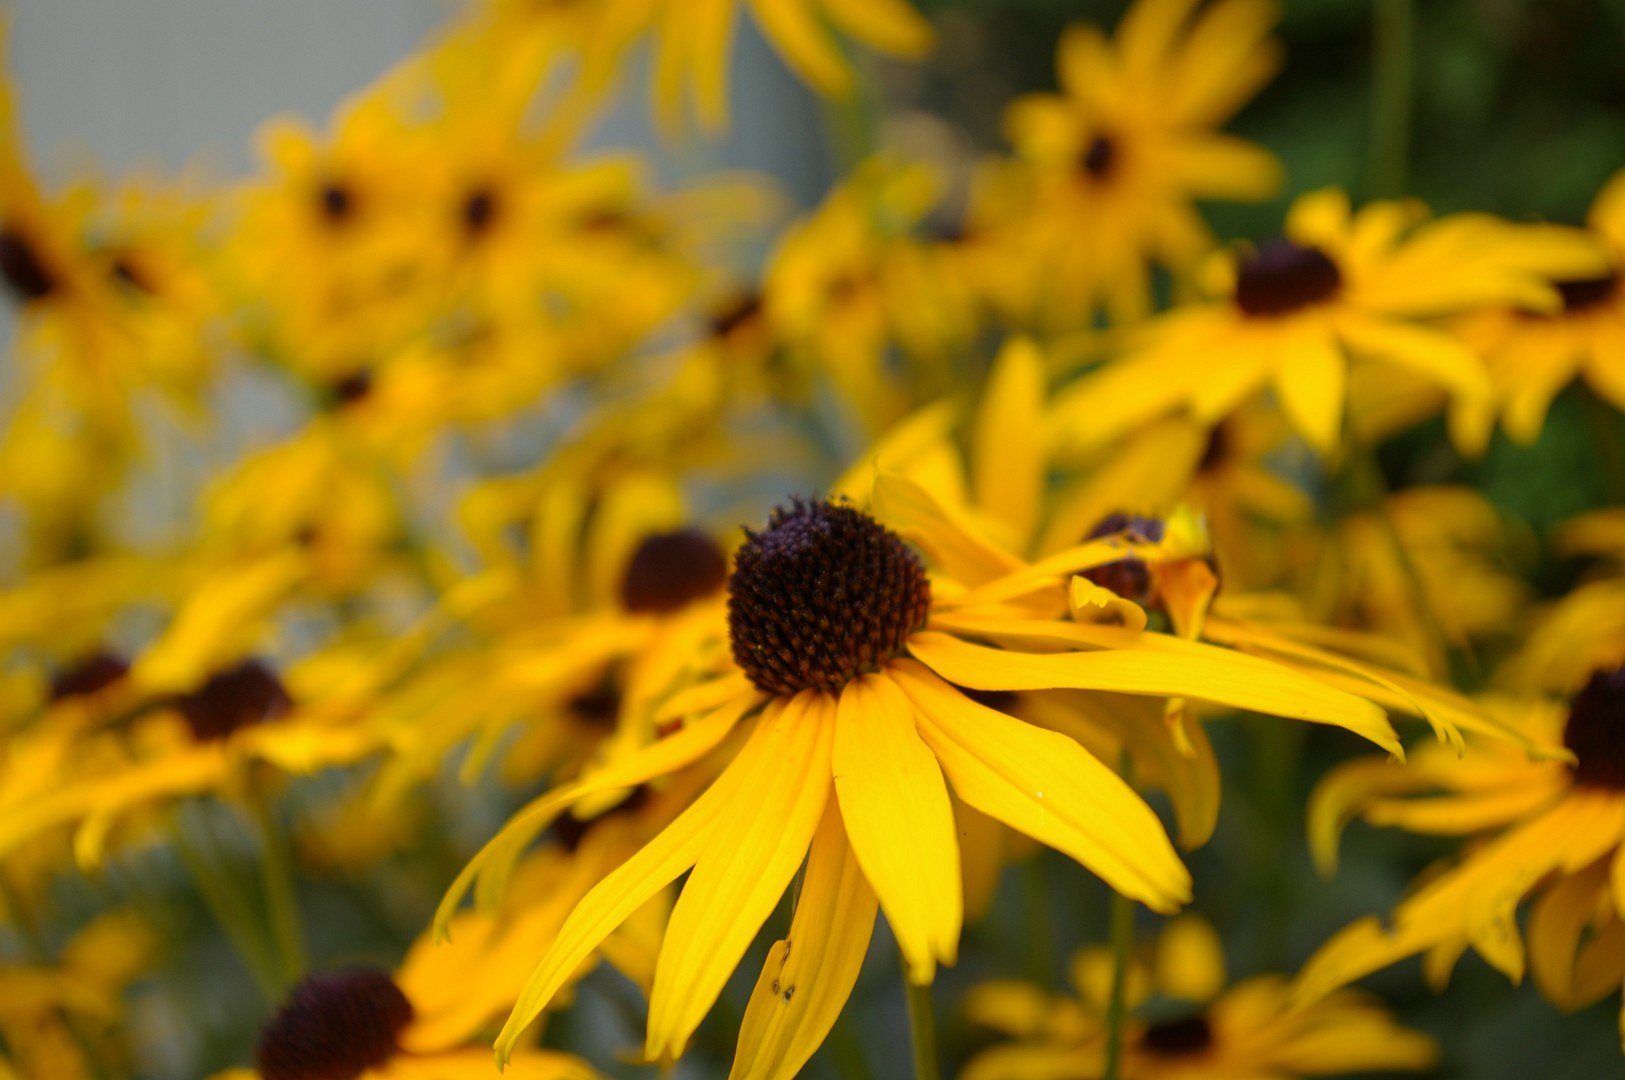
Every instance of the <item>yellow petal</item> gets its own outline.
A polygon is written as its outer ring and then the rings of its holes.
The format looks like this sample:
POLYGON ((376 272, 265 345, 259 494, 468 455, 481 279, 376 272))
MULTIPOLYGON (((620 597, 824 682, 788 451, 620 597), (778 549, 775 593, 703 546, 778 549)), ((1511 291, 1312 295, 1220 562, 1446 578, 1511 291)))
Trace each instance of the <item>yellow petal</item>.
POLYGON ((729 1080, 790 1080, 808 1060, 832 1028, 858 976, 873 930, 878 903, 848 844, 837 802, 830 798, 809 852, 805 877, 787 939, 776 942, 771 949, 745 1012, 729 1080))
POLYGON ((1114 627, 1055 626, 1055 637, 1118 634, 1121 647, 1074 652, 1034 654, 975 645, 937 631, 921 631, 909 637, 909 651, 953 684, 984 690, 1079 689, 1201 699, 1247 710, 1340 726, 1368 738, 1397 756, 1404 752, 1392 727, 1379 707, 1280 665, 1256 666, 1256 658, 1165 635, 1131 633, 1114 627))
POLYGON ((724 774, 733 782, 722 811, 723 827, 712 832, 672 912, 650 999, 645 1055, 650 1060, 679 1055, 802 862, 823 811, 831 780, 830 759, 835 723, 834 702, 828 695, 808 690, 790 701, 772 717, 764 717, 758 731, 724 774))
POLYGON ((958 795, 970 805, 1084 864, 1120 893, 1159 911, 1172 911, 1190 898, 1190 879, 1155 815, 1127 784, 1070 738, 1029 725, 969 700, 918 663, 900 659, 887 669, 916 706, 920 735, 932 749, 958 795))
POLYGON ((1296 334, 1289 347, 1285 348, 1274 381, 1283 409, 1311 446, 1324 455, 1332 454, 1337 447, 1344 408, 1346 361, 1332 339, 1321 330, 1296 334))
POLYGON ((973 438, 972 472, 976 504, 981 511, 1006 523, 1014 536, 1029 539, 1037 522, 1045 468, 1040 444, 1045 388, 1044 364, 1034 343, 1019 337, 1006 345, 995 361, 977 410, 973 438))
POLYGON ((914 706, 885 675, 870 675, 850 683, 840 694, 833 757, 835 788, 851 846, 877 896, 908 963, 910 980, 921 985, 931 982, 938 959, 949 965, 955 961, 963 913, 959 853, 951 805, 939 766, 916 730, 914 706))

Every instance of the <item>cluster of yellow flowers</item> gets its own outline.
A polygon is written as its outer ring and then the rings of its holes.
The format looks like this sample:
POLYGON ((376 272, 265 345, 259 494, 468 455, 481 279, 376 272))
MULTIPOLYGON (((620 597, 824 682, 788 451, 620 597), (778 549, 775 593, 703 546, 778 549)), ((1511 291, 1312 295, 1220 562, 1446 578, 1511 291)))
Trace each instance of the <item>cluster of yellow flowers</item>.
MULTIPOLYGON (((832 98, 856 94, 860 76, 830 28, 904 59, 930 51, 934 29, 902 0, 481 0, 315 129, 287 120, 266 126, 258 175, 227 189, 152 180, 44 191, 25 160, 10 98, 0 101, 0 278, 16 309, 0 448, 0 1078, 237 1075, 274 1080, 588 1079, 694 1056, 740 1080, 790 1080, 824 1045, 841 1076, 898 1075, 906 1041, 917 1080, 938 1077, 932 982, 974 945, 973 979, 935 1005, 982 1034, 954 1059, 966 1080, 1250 1080, 1434 1067, 1440 1046, 1350 983, 1411 956, 1439 983, 1468 949, 1570 1010, 1625 984, 1625 511, 1602 508, 1564 525, 1548 550, 1591 567, 1567 595, 1543 602, 1515 567, 1541 544, 1468 484, 1390 485, 1378 448, 1398 434, 1466 458, 1535 441, 1562 392, 1595 407, 1599 470, 1618 469, 1625 375, 1625 173, 1605 178, 1585 226, 1522 223, 1319 189, 1293 200, 1275 239, 1220 244, 1195 201, 1264 201, 1284 185, 1274 154, 1219 130, 1281 67, 1272 0, 1136 0, 1114 31, 1072 25, 1057 48, 1058 92, 1019 97, 1005 112, 1010 152, 979 164, 963 201, 932 164, 877 150, 799 217, 759 178, 725 174, 664 191, 638 156, 577 149, 640 44, 652 38, 654 110, 669 141, 702 139, 727 124, 727 57, 741 6, 802 80, 832 98), (1296 972, 1228 980, 1222 927, 1182 910, 1211 886, 1185 864, 1221 827, 1221 788, 1281 786, 1292 818, 1303 727, 1340 727, 1327 752, 1380 748, 1328 771, 1307 803, 1309 849, 1328 877, 1352 820, 1460 841, 1398 904, 1339 931, 1296 972), (848 1009, 882 914, 901 959, 879 1065, 848 1009), (1066 964, 1044 912, 1074 862, 1109 888, 1110 918, 1067 929, 1096 940, 1066 964), (995 922, 1001 880, 1018 873, 1034 898, 1007 949, 966 933, 995 922), (1209 727, 1261 764, 1222 768, 1209 727), (626 1009, 647 1020, 642 1048, 624 1045, 626 1009)), ((1249 866, 1204 860, 1276 905, 1292 854, 1277 847, 1249 866)))

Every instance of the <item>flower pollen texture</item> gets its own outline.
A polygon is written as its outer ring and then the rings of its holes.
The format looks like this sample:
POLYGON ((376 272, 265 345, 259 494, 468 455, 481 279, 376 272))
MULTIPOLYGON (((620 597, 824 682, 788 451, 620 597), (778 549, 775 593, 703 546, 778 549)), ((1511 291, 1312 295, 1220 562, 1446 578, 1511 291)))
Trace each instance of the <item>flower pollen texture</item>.
POLYGON ((621 599, 628 612, 669 614, 719 589, 727 578, 728 570, 725 555, 711 538, 698 530, 687 529, 650 535, 642 541, 632 554, 622 581, 621 599))
POLYGON ((412 1005, 386 972, 370 967, 309 976, 293 988, 282 1007, 264 1028, 256 1052, 256 1064, 263 1080, 351 1080, 387 1062, 397 1051, 397 1037, 413 1016, 412 1005))
POLYGON ((1613 669, 1595 672, 1582 690, 1571 699, 1569 716, 1564 729, 1564 745, 1576 756, 1577 762, 1572 769, 1579 783, 1617 790, 1625 790, 1625 667, 1613 669))
POLYGON ((747 531, 748 540, 737 553, 728 585, 729 628, 734 658, 755 686, 767 693, 788 696, 809 688, 836 692, 857 676, 874 670, 901 650, 908 635, 925 623, 930 603, 930 584, 921 560, 897 535, 851 505, 829 501, 797 501, 773 511, 763 532, 747 531))

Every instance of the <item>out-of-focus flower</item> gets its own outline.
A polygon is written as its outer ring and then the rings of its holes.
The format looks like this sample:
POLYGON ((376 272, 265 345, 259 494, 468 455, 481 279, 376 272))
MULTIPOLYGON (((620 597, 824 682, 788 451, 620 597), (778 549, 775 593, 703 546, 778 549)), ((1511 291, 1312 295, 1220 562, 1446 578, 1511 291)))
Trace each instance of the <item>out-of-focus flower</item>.
MULTIPOLYGON (((1463 320, 1460 330, 1463 340, 1484 356, 1496 392, 1492 408, 1509 436, 1518 443, 1532 443, 1542 430, 1549 404, 1568 383, 1580 377, 1597 395, 1618 409, 1625 410, 1625 286, 1620 285, 1625 271, 1625 171, 1620 171, 1599 192, 1587 218, 1587 232, 1607 254, 1598 267, 1577 276, 1573 270, 1553 280, 1562 302, 1559 308, 1530 310, 1510 307, 1479 313, 1463 320)), ((1452 418, 1469 445, 1481 445, 1491 418, 1464 413, 1452 418)))
POLYGON ((773 333, 793 361, 830 380, 845 406, 857 413, 871 433, 883 430, 913 401, 928 400, 945 392, 956 350, 968 346, 977 330, 977 310, 964 284, 956 281, 917 230, 939 198, 936 179, 926 167, 879 158, 865 162, 806 219, 787 230, 768 264, 763 286, 763 308, 773 333), (902 371, 893 359, 893 349, 902 352, 902 371))
POLYGON ((1193 203, 1201 199, 1257 201, 1274 193, 1280 182, 1280 165, 1268 150, 1216 131, 1277 71, 1281 50, 1270 34, 1278 13, 1272 0, 1219 0, 1196 11, 1198 0, 1140 0, 1129 9, 1111 42, 1094 26, 1071 25, 1061 39, 1056 63, 1064 94, 1029 94, 1010 107, 1005 125, 1019 161, 998 184, 1015 197, 983 203, 993 216, 969 223, 973 234, 993 229, 1014 249, 1007 269, 1027 286, 1026 315, 1050 327, 1087 326, 1094 311, 1103 304, 1119 321, 1143 317, 1150 309, 1152 264, 1186 273, 1213 244, 1193 203))
POLYGON ((1612 508, 1589 513, 1564 524, 1554 536, 1554 549, 1562 556, 1591 558, 1598 561, 1592 572, 1564 596, 1535 608, 1518 650, 1497 671, 1498 684, 1513 691, 1571 693, 1578 689, 1595 670, 1625 664, 1625 511, 1612 508))
POLYGON ((1429 222, 1416 203, 1379 201, 1352 213, 1346 194, 1330 189, 1299 197, 1289 211, 1283 238, 1214 262, 1212 291, 1220 298, 1178 309, 1147 324, 1121 358, 1062 392, 1052 417, 1058 444, 1096 446, 1149 419, 1182 407, 1205 422, 1223 417, 1264 389, 1272 389, 1296 430, 1320 453, 1331 457, 1342 443, 1348 365, 1374 361, 1416 372, 1446 388, 1453 399, 1487 401, 1491 388, 1478 355, 1448 333, 1418 320, 1499 304, 1513 304, 1549 312, 1561 301, 1543 271, 1550 266, 1591 261, 1595 256, 1566 230, 1510 225, 1484 215, 1456 215, 1429 222))
POLYGON ((1335 866, 1338 835, 1353 817, 1422 834, 1462 837, 1463 851, 1426 875, 1386 921, 1368 917, 1351 925, 1323 945, 1299 976, 1294 997, 1307 1002, 1410 955, 1426 954, 1424 971, 1440 986, 1468 947, 1517 982, 1528 964, 1541 991, 1560 1007, 1577 1008, 1619 988, 1625 979, 1625 908, 1617 869, 1625 825, 1625 668, 1597 670, 1565 707, 1546 700, 1503 701, 1501 711, 1549 752, 1539 761, 1505 747, 1475 746, 1466 757, 1427 749, 1404 769, 1376 760, 1351 762, 1330 773, 1316 792, 1310 808, 1311 837, 1317 859, 1326 870, 1335 866), (1517 908, 1534 894, 1527 949, 1517 924, 1517 908))
MULTIPOLYGON (((1222 944, 1211 925, 1195 916, 1183 916, 1165 925, 1152 947, 1139 951, 1128 970, 1128 1003, 1137 1013, 1126 1025, 1121 1075, 1127 1080, 1223 1080, 1264 1075, 1278 1080, 1369 1071, 1420 1071, 1432 1067, 1439 1055, 1431 1038, 1397 1024, 1386 1006, 1369 996, 1346 990, 1306 1008, 1292 1002, 1287 978, 1259 975, 1228 986, 1222 944)), ((993 980, 969 990, 963 1006, 967 1018, 1010 1039, 979 1052, 960 1074, 960 1080, 1093 1080, 1106 1074, 1107 1009, 1113 961, 1105 948, 1080 951, 1072 963, 1075 996, 1053 995, 1028 982, 993 980)))

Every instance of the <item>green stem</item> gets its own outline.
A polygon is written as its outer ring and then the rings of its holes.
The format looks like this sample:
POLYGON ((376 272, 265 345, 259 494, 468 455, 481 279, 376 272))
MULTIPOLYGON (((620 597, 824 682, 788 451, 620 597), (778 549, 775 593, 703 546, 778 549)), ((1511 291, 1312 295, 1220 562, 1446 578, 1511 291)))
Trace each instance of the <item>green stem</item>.
MULTIPOLYGON (((1134 912, 1133 901, 1113 890, 1110 911, 1110 943, 1113 967, 1106 1014, 1107 1037, 1103 1080, 1121 1080, 1124 1033, 1127 1010, 1127 982, 1134 944, 1134 912)), ((1125 748, 1121 756, 1119 772, 1126 783, 1133 785, 1132 759, 1125 748)))
POLYGON ((264 938, 250 902, 234 885, 223 871, 213 853, 205 850, 190 839, 184 826, 178 823, 174 833, 177 852, 196 884, 204 904, 241 957, 258 987, 268 1002, 274 1006, 280 1002, 283 988, 272 946, 264 938))
POLYGON ((1051 915, 1049 882, 1045 852, 1042 848, 1022 865, 1022 879, 1025 907, 1029 978, 1047 990, 1053 983, 1055 949, 1053 923, 1051 915))
POLYGON ((257 789, 249 792, 248 805, 261 845, 260 876, 282 989, 286 991, 300 981, 306 970, 307 960, 292 863, 286 841, 264 792, 257 789))
POLYGON ((939 1080, 936 1044, 935 1022, 930 985, 918 986, 909 981, 906 962, 903 966, 903 973, 914 1066, 914 1080, 939 1080))
POLYGON ((1126 994, 1129 968, 1134 940, 1134 918, 1133 901, 1115 892, 1112 896, 1110 918, 1111 947, 1113 967, 1106 1015, 1107 1035, 1105 1066, 1102 1080, 1120 1080, 1121 1075, 1125 1024, 1127 1011, 1126 994))
POLYGON ((1291 851, 1294 834, 1293 825, 1301 812, 1296 799, 1306 731, 1302 725, 1276 717, 1256 717, 1255 746, 1258 775, 1255 780, 1260 816, 1254 885, 1258 894, 1265 930, 1261 938, 1260 960, 1272 971, 1287 964, 1284 932, 1293 910, 1295 880, 1292 873, 1291 851))
POLYGON ((1415 81, 1415 21, 1414 0, 1373 0, 1374 47, 1371 150, 1369 185, 1372 197, 1390 198, 1402 195, 1407 184, 1415 81))

